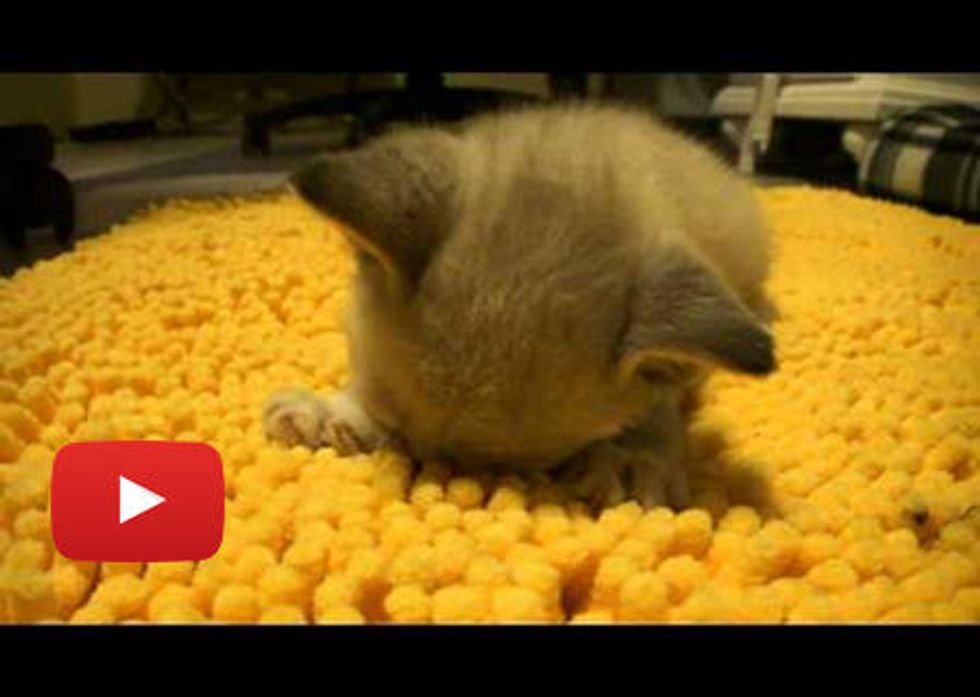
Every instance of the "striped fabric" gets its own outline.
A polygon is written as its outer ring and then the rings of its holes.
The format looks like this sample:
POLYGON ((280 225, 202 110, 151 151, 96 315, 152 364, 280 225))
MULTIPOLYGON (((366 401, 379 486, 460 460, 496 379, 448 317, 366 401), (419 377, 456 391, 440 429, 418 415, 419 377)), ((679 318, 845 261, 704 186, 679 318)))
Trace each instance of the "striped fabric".
POLYGON ((972 220, 980 220, 980 109, 965 105, 938 105, 912 110, 897 115, 884 122, 874 140, 869 144, 859 168, 858 179, 859 189, 864 193, 916 203, 933 210, 952 214, 972 220))

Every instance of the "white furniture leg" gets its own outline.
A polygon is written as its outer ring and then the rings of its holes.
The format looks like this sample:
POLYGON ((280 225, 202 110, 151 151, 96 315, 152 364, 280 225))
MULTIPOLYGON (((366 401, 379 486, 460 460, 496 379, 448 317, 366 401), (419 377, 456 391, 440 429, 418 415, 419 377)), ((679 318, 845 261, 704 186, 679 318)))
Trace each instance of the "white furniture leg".
POLYGON ((779 91, 780 75, 776 73, 763 73, 756 89, 755 101, 752 112, 742 134, 738 163, 738 170, 745 175, 754 174, 756 157, 765 152, 769 144, 779 91))
POLYGON ((845 149, 859 165, 863 162, 866 150, 876 133, 878 127, 876 123, 856 122, 852 122, 847 125, 842 135, 842 144, 845 149))

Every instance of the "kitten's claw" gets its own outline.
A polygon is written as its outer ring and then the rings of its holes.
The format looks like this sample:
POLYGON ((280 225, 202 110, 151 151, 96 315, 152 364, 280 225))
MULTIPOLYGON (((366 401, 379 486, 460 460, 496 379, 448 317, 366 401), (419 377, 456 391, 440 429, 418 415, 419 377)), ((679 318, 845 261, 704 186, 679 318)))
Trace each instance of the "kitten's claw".
POLYGON ((631 490, 632 496, 646 509, 663 506, 679 510, 689 507, 690 497, 687 470, 680 464, 667 462, 652 453, 633 452, 624 466, 630 469, 632 486, 631 490))
POLYGON ((617 505, 630 498, 630 484, 627 471, 623 466, 623 462, 616 455, 615 448, 608 443, 598 443, 579 455, 570 462, 559 477, 559 482, 564 484, 573 497, 585 502, 596 511, 617 505))
POLYGON ((373 451, 386 443, 387 439, 383 433, 345 392, 338 392, 325 399, 303 389, 289 389, 275 394, 266 403, 263 413, 263 422, 266 435, 271 440, 281 442, 289 446, 302 445, 314 449, 332 446, 339 456, 345 457, 373 451))
POLYGON ((624 501, 627 495, 625 484, 622 478, 622 471, 617 462, 595 456, 594 452, 590 451, 571 463, 559 477, 559 483, 563 484, 574 498, 582 500, 595 510, 614 506, 624 501))
POLYGON ((263 425, 266 436, 271 440, 277 441, 289 446, 303 445, 313 449, 323 446, 322 434, 324 423, 328 421, 328 415, 323 400, 311 393, 301 390, 285 390, 274 395, 266 401, 263 411, 263 425))
POLYGON ((620 446, 607 442, 595 445, 570 463, 559 477, 559 482, 565 485, 574 498, 583 500, 597 510, 613 506, 628 500, 635 500, 646 510, 661 506, 668 506, 679 510, 688 506, 690 498, 686 471, 681 465, 668 463, 655 453, 645 450, 620 446))
POLYGON ((346 457, 371 451, 371 449, 363 443, 351 425, 341 419, 328 419, 324 424, 323 441, 332 445, 339 456, 346 457))

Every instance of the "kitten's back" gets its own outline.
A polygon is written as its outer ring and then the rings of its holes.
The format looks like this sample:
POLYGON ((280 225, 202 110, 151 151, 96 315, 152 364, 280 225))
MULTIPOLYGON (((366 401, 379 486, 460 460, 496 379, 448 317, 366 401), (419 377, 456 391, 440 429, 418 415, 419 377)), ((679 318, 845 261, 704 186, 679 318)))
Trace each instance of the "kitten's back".
MULTIPOLYGON (((503 206, 517 181, 545 186, 564 193, 576 211, 606 210, 609 232, 618 227, 614 218, 629 219, 647 236, 647 243, 693 245, 753 309, 763 309, 762 287, 769 270, 769 241, 766 227, 751 186, 708 149, 658 122, 650 114, 635 109, 609 105, 579 104, 562 107, 535 107, 476 119, 464 130, 466 147, 461 162, 462 180, 470 183, 469 191, 478 196, 481 215, 498 208, 506 216, 503 206)), ((580 236, 574 241, 580 251, 589 251, 591 239, 580 236)), ((587 225, 568 230, 566 234, 590 235, 587 225)))

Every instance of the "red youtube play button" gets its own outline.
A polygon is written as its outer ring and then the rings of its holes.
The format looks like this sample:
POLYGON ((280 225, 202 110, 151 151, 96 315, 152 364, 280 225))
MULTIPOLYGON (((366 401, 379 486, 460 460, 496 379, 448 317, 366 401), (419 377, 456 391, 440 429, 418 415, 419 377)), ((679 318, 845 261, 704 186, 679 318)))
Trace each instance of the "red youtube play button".
POLYGON ((75 560, 141 562, 164 561, 196 561, 211 557, 221 545, 224 522, 224 483, 220 456, 214 448, 204 443, 154 441, 106 441, 70 444, 60 449, 54 460, 51 487, 51 526, 55 545, 62 555, 75 560))

